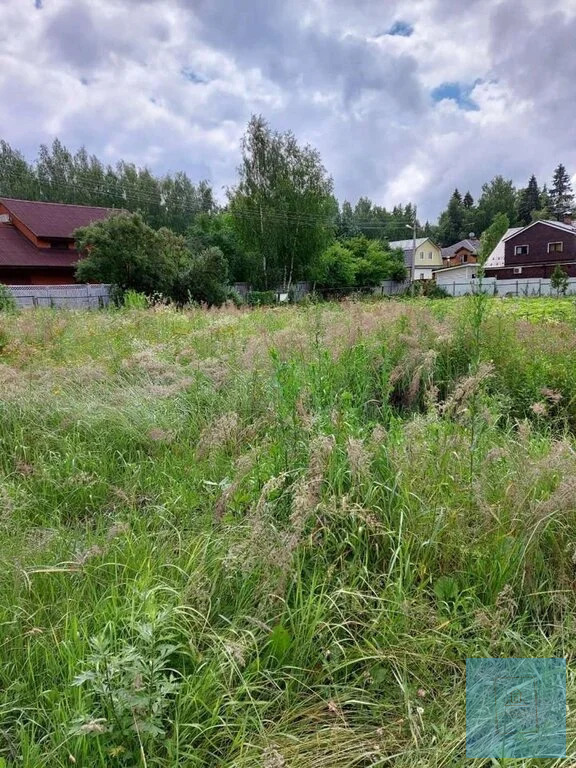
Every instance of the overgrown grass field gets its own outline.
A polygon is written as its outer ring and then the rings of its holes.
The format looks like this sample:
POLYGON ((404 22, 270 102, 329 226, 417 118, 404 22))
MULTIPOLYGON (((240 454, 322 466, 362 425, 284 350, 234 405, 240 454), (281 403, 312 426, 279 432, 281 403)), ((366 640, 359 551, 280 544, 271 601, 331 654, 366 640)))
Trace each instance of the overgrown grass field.
POLYGON ((102 312, 29 311, 0 317, 0 765, 34 768, 129 766, 248 768, 347 768, 351 766, 460 766, 465 764, 465 661, 467 656, 566 656, 568 663, 568 746, 573 760, 516 761, 517 765, 569 765, 576 759, 574 682, 576 541, 576 308, 570 300, 488 300, 477 297, 466 300, 358 303, 253 310, 177 311, 167 308, 102 312))

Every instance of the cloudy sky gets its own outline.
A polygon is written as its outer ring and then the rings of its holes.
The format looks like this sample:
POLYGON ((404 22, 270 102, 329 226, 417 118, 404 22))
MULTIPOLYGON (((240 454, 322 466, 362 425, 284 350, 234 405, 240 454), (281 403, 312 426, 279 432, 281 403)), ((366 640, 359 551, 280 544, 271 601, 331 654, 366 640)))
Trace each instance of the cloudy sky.
POLYGON ((83 145, 106 161, 129 160, 159 172, 185 169, 193 179, 209 178, 219 196, 223 187, 234 182, 241 136, 251 113, 262 113, 276 129, 292 129, 300 139, 319 148, 339 198, 355 201, 361 194, 387 206, 412 200, 418 203, 420 218, 435 218, 455 186, 477 195, 482 182, 499 172, 524 185, 532 171, 546 181, 560 161, 576 174, 576 0, 0 0, 0 136, 33 159, 39 144, 58 136, 72 149, 83 145))

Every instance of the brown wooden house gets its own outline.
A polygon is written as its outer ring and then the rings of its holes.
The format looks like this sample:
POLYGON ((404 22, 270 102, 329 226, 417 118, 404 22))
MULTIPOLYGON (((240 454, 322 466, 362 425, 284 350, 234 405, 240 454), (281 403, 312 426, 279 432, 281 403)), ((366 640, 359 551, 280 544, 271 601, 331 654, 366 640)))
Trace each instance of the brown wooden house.
POLYGON ((442 253, 443 267, 446 268, 460 266, 467 264, 473 264, 477 263, 480 250, 480 241, 471 237, 460 241, 452 245, 442 249, 442 253))
POLYGON ((556 266, 560 265, 569 277, 576 277, 576 228, 569 218, 562 222, 546 220, 534 222, 526 227, 512 228, 507 231, 485 263, 485 273, 487 277, 495 277, 499 279, 530 278, 550 278, 556 266))
POLYGON ((74 271, 79 255, 74 246, 73 232, 78 228, 109 217, 115 211, 105 208, 0 198, 0 283, 25 285, 68 284, 75 282, 74 271))

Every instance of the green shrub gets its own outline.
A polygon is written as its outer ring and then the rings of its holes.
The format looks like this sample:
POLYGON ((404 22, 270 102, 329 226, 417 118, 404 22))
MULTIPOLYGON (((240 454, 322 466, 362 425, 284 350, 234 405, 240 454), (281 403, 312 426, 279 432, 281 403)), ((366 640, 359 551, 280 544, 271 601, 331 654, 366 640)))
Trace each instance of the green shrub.
POLYGON ((277 297, 275 291, 249 291, 246 297, 246 303, 250 306, 271 306, 277 304, 277 297))
POLYGON ((0 284, 0 311, 11 312, 16 311, 17 306, 13 295, 8 287, 4 284, 0 284))
POLYGON ((149 305, 148 297, 143 293, 133 290, 128 290, 123 293, 122 304, 127 309, 146 309, 149 305))

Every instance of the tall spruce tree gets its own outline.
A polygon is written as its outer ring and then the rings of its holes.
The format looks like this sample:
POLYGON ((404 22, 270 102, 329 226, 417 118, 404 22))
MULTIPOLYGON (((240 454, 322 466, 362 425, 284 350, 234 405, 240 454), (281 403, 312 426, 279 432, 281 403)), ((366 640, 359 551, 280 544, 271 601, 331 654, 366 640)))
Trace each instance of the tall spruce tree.
POLYGON ((552 182, 552 187, 550 191, 551 207, 552 213, 557 220, 562 220, 564 215, 573 211, 574 207, 574 196, 569 175, 564 167, 561 163, 555 170, 552 182))
POLYGON ((535 175, 532 175, 526 188, 522 189, 519 193, 518 200, 518 206, 517 215, 519 224, 525 226, 531 223, 532 219, 532 213, 541 209, 540 201, 541 193, 535 175))
POLYGON ((446 210, 441 214, 439 222, 438 235, 440 242, 443 246, 448 246, 462 239, 467 236, 465 229, 465 216, 466 210, 464 206, 461 194, 458 189, 455 189, 446 210))

